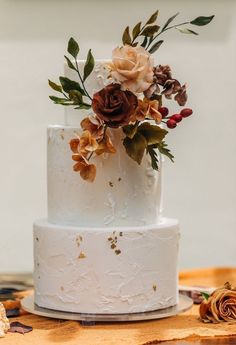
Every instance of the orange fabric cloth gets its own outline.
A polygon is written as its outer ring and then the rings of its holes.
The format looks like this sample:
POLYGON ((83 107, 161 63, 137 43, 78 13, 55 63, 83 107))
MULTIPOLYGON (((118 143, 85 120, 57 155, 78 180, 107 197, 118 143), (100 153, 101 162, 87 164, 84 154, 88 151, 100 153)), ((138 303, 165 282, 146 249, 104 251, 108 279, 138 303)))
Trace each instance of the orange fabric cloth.
MULTIPOLYGON (((79 322, 73 321, 66 321, 44 318, 29 314, 10 320, 13 321, 19 321, 25 324, 33 327, 33 331, 24 335, 13 333, 8 333, 5 338, 0 340, 1 345, 32 345, 36 344, 45 345, 55 344, 80 345, 133 345, 156 344, 157 341, 163 341, 177 339, 181 339, 194 336, 199 337, 206 337, 236 335, 236 324, 230 324, 226 323, 220 324, 205 324, 198 320, 198 306, 194 306, 187 312, 174 317, 154 321, 125 323, 101 323, 94 326, 81 326, 79 322)), ((215 268, 211 269, 207 269, 188 271, 180 273, 180 284, 184 285, 221 286, 227 281, 236 286, 236 268, 215 268)))

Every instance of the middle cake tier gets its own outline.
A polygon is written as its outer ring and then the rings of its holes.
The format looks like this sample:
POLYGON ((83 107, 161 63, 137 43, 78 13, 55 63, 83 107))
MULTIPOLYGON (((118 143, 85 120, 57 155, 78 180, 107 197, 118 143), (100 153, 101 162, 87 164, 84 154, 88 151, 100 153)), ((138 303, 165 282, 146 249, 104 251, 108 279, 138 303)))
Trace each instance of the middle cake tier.
POLYGON ((78 127, 66 126, 48 126, 48 218, 50 223, 65 225, 72 225, 101 227, 112 226, 139 226, 157 224, 161 211, 161 165, 158 172, 153 170, 149 157, 145 153, 141 165, 139 165, 128 156, 122 143, 123 134, 121 129, 112 129, 110 134, 113 144, 117 150, 116 154, 104 154, 91 159, 95 162, 97 169, 97 173, 95 181, 90 183, 81 179, 78 172, 73 171, 73 166, 75 163, 72 159, 72 152, 69 144, 70 140, 79 136, 81 131, 78 127))

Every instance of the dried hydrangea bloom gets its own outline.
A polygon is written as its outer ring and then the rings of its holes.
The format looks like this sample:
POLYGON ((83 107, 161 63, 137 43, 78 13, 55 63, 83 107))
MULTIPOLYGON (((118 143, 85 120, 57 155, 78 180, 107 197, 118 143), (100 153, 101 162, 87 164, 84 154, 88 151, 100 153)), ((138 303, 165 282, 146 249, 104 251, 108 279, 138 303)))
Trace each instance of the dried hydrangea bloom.
POLYGON ((5 336, 5 335, 9 329, 10 327, 9 321, 7 317, 6 316, 6 312, 4 307, 2 303, 0 303, 0 338, 5 336))
POLYGON ((160 94, 164 95, 167 99, 171 99, 174 94, 175 96, 174 98, 180 106, 184 106, 185 105, 187 101, 186 84, 185 84, 181 86, 180 82, 176 79, 172 77, 171 69, 169 65, 159 65, 154 68, 154 74, 153 83, 144 93, 146 97, 150 99, 155 96, 155 95, 160 94), (161 92, 160 86, 162 87, 162 91, 161 92))
POLYGON ((226 283, 223 288, 220 288, 214 291, 207 300, 205 299, 201 304, 199 310, 200 316, 203 322, 208 322, 218 323, 223 322, 236 322, 236 292, 235 288, 232 288, 230 284, 226 283))
POLYGON ((94 115, 90 115, 89 117, 84 118, 81 122, 81 127, 84 131, 87 130, 90 132, 93 138, 98 139, 102 138, 104 131, 104 126, 100 119, 94 115))
POLYGON ((136 109, 135 113, 132 117, 132 121, 135 122, 136 120, 141 121, 142 121, 147 118, 155 120, 158 124, 161 122, 162 118, 162 116, 160 112, 158 111, 159 107, 159 102, 156 100, 150 100, 146 98, 142 99, 144 100, 138 100, 138 105, 136 109))
POLYGON ((105 153, 112 153, 112 154, 116 153, 116 150, 112 143, 111 139, 107 133, 106 134, 102 140, 98 143, 98 147, 95 152, 98 155, 105 153))
POLYGON ((93 182, 96 176, 96 167, 94 164, 90 164, 88 160, 79 153, 75 154, 72 157, 73 160, 76 161, 76 164, 74 164, 73 169, 76 172, 80 172, 80 176, 85 180, 89 182, 93 182))

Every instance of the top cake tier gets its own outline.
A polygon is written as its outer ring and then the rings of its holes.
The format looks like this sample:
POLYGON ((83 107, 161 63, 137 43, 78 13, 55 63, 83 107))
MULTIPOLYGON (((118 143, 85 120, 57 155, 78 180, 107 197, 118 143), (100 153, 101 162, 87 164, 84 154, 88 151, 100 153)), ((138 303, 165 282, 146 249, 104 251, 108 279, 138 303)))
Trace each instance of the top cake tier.
MULTIPOLYGON (((97 167, 97 175, 95 181, 91 183, 87 181, 82 180, 78 172, 73 171, 72 151, 69 144, 70 140, 79 136, 81 132, 80 121, 92 111, 76 110, 66 107, 65 126, 49 126, 48 132, 48 221, 54 224, 99 227, 124 227, 149 225, 157 223, 160 217, 161 199, 161 163, 158 172, 152 168, 150 158, 147 154, 143 159, 140 166, 126 154, 122 141, 124 135, 121 128, 115 129, 108 129, 113 143, 116 149, 116 154, 105 154, 92 158, 97 167)), ((91 95, 103 88, 105 84, 107 71, 104 67, 104 61, 97 61, 92 73, 86 81, 86 88, 91 95)), ((66 68, 65 73, 68 78, 76 80, 75 72, 66 68)), ((84 62, 79 60, 79 67, 83 68, 84 62)))

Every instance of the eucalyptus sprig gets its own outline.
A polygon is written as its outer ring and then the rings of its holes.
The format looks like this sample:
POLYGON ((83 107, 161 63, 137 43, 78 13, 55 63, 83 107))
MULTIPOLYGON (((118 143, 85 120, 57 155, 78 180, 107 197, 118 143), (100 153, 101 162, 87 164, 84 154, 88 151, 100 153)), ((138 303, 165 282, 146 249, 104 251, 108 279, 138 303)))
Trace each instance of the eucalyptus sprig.
POLYGON ((64 98, 63 97, 49 96, 54 103, 59 104, 66 106, 78 106, 74 109, 91 109, 91 104, 84 100, 84 96, 90 100, 92 99, 87 90, 85 85, 85 81, 93 70, 95 64, 93 55, 90 48, 87 54, 87 58, 85 63, 82 77, 81 73, 79 69, 77 58, 80 50, 78 43, 71 37, 68 43, 67 51, 74 59, 73 63, 70 58, 65 55, 65 57, 68 67, 76 72, 79 78, 79 82, 74 81, 68 78, 61 76, 59 79, 61 85, 55 83, 49 80, 49 85, 53 90, 63 94, 64 98))
POLYGON ((144 25, 142 25, 142 22, 137 23, 132 30, 132 33, 130 33, 130 28, 128 25, 125 29, 123 33, 122 40, 123 44, 130 45, 134 47, 138 45, 139 42, 142 47, 148 50, 151 54, 157 51, 164 41, 162 40, 157 40, 159 36, 168 30, 172 29, 176 29, 181 33, 198 35, 198 33, 193 30, 182 26, 191 25, 198 26, 202 26, 206 25, 210 23, 214 17, 214 15, 210 16, 199 16, 193 20, 184 22, 170 26, 170 25, 180 13, 177 13, 170 17, 163 26, 161 29, 156 23, 159 12, 155 11, 144 25), (139 40, 144 37, 141 43, 139 40))

